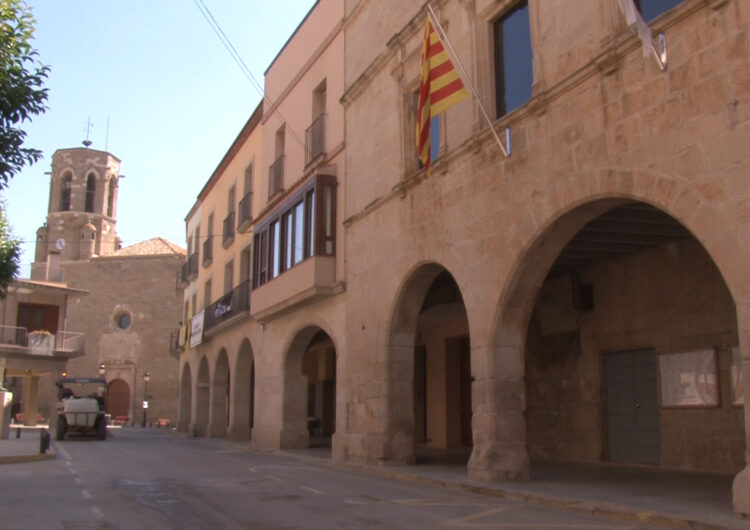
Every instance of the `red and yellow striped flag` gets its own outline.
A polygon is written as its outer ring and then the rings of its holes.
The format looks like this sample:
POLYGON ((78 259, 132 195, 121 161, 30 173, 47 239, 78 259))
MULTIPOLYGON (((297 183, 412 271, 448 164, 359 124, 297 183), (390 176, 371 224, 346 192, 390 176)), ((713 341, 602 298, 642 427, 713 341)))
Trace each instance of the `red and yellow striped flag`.
POLYGON ((468 92, 452 63, 438 35, 434 29, 428 16, 426 23, 422 54, 421 76, 417 114, 417 121, 416 136, 419 158, 429 172, 430 160, 430 119, 468 96, 468 92))

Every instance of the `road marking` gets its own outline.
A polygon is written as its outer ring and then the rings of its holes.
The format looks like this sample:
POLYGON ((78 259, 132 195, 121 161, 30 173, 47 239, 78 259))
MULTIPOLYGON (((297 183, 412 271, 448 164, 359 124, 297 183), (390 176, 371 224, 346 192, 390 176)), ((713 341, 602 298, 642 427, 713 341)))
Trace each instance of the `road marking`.
POLYGON ((84 498, 86 499, 90 499, 92 498, 92 494, 87 490, 86 489, 82 489, 81 491, 84 498))
POLYGON ((441 523, 441 526, 480 527, 497 528, 549 528, 553 529, 562 528, 576 528, 581 529, 585 528, 598 529, 613 529, 624 528, 620 525, 613 525, 602 523, 577 524, 567 523, 507 523, 487 521, 482 523, 479 519, 485 519, 491 516, 499 514, 507 510, 514 508, 514 506, 507 506, 488 510, 473 514, 468 516, 450 520, 441 523))
POLYGON ((77 477, 74 480, 77 485, 81 485, 83 482, 81 478, 77 477))
POLYGON ((279 482, 283 482, 284 480, 278 477, 271 475, 267 475, 266 477, 271 480, 279 482))
POLYGON ((70 467, 69 466, 68 471, 73 475, 77 475, 77 471, 74 468, 70 467))
MULTIPOLYGON (((62 454, 66 461, 71 461, 72 459, 71 455, 65 450, 63 446, 56 442, 52 442, 54 448, 56 452, 60 452, 62 454)), ((68 462, 65 463, 68 464, 68 462)))
POLYGON ((103 518, 104 516, 103 511, 97 506, 93 507, 92 506, 92 511, 96 517, 103 518))
POLYGON ((324 494, 324 492, 320 490, 315 489, 310 487, 304 486, 300 486, 301 489, 320 495, 324 494))

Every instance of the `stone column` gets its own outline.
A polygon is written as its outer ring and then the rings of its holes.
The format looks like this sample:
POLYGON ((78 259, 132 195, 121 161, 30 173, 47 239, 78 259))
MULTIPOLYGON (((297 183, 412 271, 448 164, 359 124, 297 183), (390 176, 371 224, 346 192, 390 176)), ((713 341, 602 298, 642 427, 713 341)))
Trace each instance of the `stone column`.
POLYGON ((523 363, 518 361, 523 357, 520 346, 487 348, 485 355, 481 350, 472 355, 472 370, 475 378, 472 390, 472 403, 473 411, 472 422, 474 445, 467 468, 470 479, 488 482, 496 481, 529 480, 529 460, 526 445, 525 394, 525 385, 523 375, 523 363))
MULTIPOLYGON (((746 462, 745 467, 734 479, 732 490, 733 496, 734 511, 743 516, 750 516, 750 466, 750 439, 748 435, 750 431, 750 402, 747 391, 744 391, 744 400, 745 440, 746 445, 745 458, 746 462)), ((738 323, 739 341, 742 359, 742 369, 743 389, 749 385, 750 377, 750 304, 737 304, 736 307, 738 323)))
POLYGON ((24 386, 24 426, 37 426, 38 400, 39 376, 32 375, 25 377, 24 386))

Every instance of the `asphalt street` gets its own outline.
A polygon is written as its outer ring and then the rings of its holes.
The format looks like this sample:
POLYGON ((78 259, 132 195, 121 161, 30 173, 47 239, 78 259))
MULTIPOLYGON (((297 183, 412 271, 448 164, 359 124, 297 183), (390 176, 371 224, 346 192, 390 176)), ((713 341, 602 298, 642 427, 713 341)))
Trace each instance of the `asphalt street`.
POLYGON ((242 451, 219 440, 178 438, 165 431, 133 428, 114 431, 105 442, 88 437, 53 443, 58 456, 55 460, 8 465, 0 467, 0 497, 3 507, 0 516, 0 528, 123 529, 161 528, 168 529, 298 528, 566 528, 605 529, 650 528, 632 522, 589 515, 543 505, 479 495, 407 481, 403 481, 278 455, 242 451))

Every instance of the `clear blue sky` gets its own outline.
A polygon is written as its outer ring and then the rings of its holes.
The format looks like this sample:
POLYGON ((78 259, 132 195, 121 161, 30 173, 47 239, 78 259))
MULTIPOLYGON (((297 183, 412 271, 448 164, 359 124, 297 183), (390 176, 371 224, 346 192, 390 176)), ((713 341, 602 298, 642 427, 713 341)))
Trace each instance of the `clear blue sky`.
MULTIPOLYGON (((94 124, 90 136, 93 149, 106 150, 122 160, 117 231, 126 246, 158 235, 185 247, 184 219, 201 189, 262 97, 241 71, 192 0, 27 0, 37 21, 34 44, 44 64, 50 65, 48 111, 24 126, 28 134, 25 145, 43 150, 44 158, 15 177, 3 194, 14 235, 24 241, 21 277, 29 277, 29 264, 33 261, 35 232, 47 218, 50 159, 56 149, 82 146, 89 116, 94 124)), ((312 6, 315 0, 203 0, 261 86, 264 71, 312 6)))

